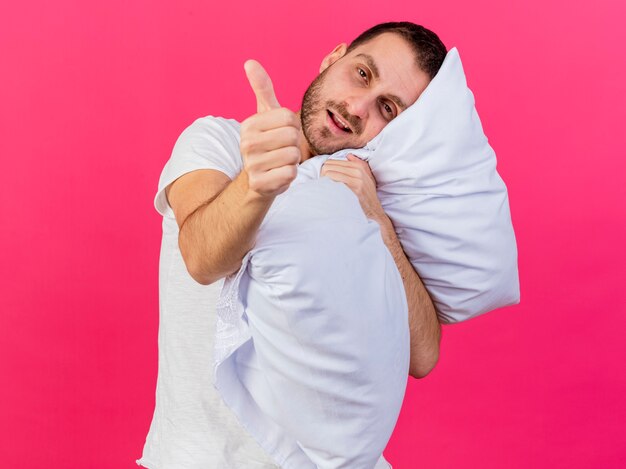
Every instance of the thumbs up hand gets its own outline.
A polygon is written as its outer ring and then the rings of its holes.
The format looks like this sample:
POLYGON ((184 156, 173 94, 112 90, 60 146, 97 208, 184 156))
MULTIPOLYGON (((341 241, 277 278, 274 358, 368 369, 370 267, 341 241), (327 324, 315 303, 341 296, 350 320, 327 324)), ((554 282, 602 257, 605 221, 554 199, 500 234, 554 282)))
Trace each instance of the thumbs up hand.
POLYGON ((301 158, 301 154, 299 145, 301 124, 297 114, 288 109, 281 107, 276 97, 270 77, 262 66, 254 60, 248 60, 243 66, 257 102, 257 113, 242 122, 240 132, 240 150, 243 158, 244 170, 248 176, 248 188, 252 195, 264 198, 272 198, 285 191, 297 175, 297 167, 301 158))

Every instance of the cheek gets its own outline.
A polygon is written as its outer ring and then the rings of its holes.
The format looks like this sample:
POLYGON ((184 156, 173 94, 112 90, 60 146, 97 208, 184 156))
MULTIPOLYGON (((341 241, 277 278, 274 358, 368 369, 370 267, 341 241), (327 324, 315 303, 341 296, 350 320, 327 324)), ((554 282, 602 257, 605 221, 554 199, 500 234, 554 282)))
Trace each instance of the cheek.
POLYGON ((364 138, 368 141, 372 139, 381 132, 387 123, 387 122, 378 116, 373 116, 368 123, 367 128, 364 133, 364 138))

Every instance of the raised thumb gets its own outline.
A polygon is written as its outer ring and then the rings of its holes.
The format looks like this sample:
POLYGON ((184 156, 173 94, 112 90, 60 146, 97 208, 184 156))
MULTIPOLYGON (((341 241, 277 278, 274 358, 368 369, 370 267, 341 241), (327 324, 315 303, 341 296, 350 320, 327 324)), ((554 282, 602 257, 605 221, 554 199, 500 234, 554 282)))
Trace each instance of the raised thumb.
POLYGON ((248 80, 257 100, 257 112, 261 112, 280 107, 274 91, 272 81, 267 73, 260 63, 254 60, 249 60, 245 62, 244 67, 248 80))

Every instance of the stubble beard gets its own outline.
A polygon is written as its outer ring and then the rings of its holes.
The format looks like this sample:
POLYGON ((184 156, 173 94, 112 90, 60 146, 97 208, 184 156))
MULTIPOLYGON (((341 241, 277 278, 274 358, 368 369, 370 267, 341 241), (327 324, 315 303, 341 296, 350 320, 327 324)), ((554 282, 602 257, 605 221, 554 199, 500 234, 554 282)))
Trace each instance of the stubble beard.
MULTIPOLYGON (((325 107, 322 102, 321 92, 328 68, 316 77, 306 91, 303 98, 301 109, 301 121, 303 134, 308 143, 311 150, 314 155, 332 154, 337 151, 349 147, 346 143, 342 144, 338 143, 333 144, 328 142, 335 137, 328 127, 324 125, 326 112, 325 107), (322 120, 317 128, 315 128, 315 116, 322 120)), ((332 101, 327 101, 328 106, 338 110, 345 116, 345 107, 332 101)))

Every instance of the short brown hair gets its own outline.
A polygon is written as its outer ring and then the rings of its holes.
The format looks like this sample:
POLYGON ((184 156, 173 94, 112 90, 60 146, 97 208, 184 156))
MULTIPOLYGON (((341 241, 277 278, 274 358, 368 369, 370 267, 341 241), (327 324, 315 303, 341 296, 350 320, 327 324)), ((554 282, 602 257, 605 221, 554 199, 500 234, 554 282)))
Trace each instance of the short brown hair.
POLYGON ((386 22, 374 26, 365 31, 352 41, 348 47, 346 53, 379 35, 388 32, 397 34, 404 38, 414 50, 419 68, 429 75, 431 79, 435 76, 442 64, 447 53, 447 49, 441 40, 435 33, 424 27, 410 22, 386 22))

